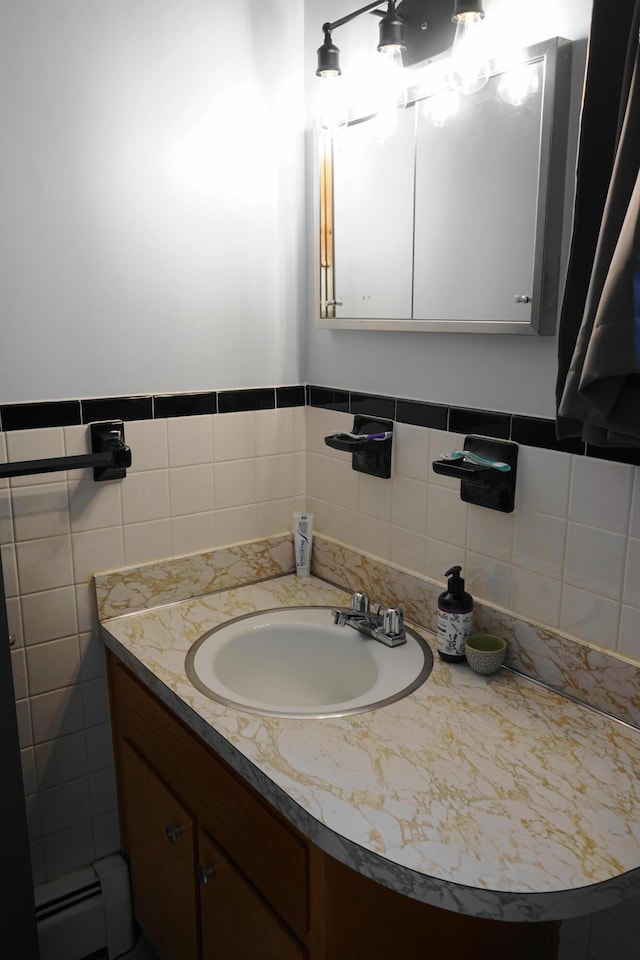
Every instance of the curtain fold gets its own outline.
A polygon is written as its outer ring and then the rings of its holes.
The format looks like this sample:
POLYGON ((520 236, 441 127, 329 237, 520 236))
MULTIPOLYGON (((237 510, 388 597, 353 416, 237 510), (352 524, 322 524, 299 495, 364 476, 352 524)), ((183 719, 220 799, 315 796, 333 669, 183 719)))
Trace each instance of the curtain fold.
POLYGON ((559 438, 577 437, 597 446, 640 446, 640 59, 639 54, 640 0, 594 0, 581 114, 572 239, 558 332, 557 433, 559 438))

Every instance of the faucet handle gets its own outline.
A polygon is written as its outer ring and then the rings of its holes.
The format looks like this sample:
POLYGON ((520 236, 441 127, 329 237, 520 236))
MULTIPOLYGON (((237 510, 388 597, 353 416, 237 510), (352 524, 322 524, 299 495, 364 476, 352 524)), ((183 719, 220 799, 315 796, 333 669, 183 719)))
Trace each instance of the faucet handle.
POLYGON ((397 607, 389 607, 384 610, 383 619, 383 630, 384 634, 390 637, 397 637, 404 634, 404 619, 402 610, 397 607))
POLYGON ((352 596, 350 605, 352 610, 367 614, 370 612, 370 600, 368 594, 364 592, 355 592, 352 596))

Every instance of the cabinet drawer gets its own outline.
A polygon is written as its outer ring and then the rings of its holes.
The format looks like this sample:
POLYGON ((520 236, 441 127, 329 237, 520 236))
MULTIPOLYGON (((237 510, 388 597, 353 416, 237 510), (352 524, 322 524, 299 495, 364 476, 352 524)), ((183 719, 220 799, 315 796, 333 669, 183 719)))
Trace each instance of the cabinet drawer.
POLYGON ((119 741, 130 741, 144 755, 221 847, 297 935, 305 941, 309 928, 309 860, 307 842, 290 828, 275 810, 173 714, 121 663, 112 654, 108 654, 109 674, 116 749, 119 741))

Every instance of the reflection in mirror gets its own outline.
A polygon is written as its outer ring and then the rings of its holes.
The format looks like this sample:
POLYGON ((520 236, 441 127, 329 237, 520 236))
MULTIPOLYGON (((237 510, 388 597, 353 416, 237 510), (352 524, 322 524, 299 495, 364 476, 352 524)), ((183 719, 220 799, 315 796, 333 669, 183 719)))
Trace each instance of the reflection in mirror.
POLYGON ((427 97, 414 87, 410 105, 400 113, 395 135, 380 141, 373 117, 355 120, 328 146, 327 142, 321 171, 321 262, 320 325, 333 327, 550 334, 555 328, 559 275, 569 77, 569 42, 557 39, 532 47, 515 71, 495 71, 485 88, 465 98, 446 90, 427 97))

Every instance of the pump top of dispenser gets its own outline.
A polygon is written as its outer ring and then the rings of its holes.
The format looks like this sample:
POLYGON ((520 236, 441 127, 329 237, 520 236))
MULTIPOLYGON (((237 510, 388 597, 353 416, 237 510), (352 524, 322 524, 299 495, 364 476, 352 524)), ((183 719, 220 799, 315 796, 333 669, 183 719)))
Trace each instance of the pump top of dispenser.
POLYGON ((465 582, 463 578, 460 576, 462 567, 458 565, 450 568, 445 574, 448 579, 448 583, 447 588, 449 593, 456 595, 464 593, 465 582))

